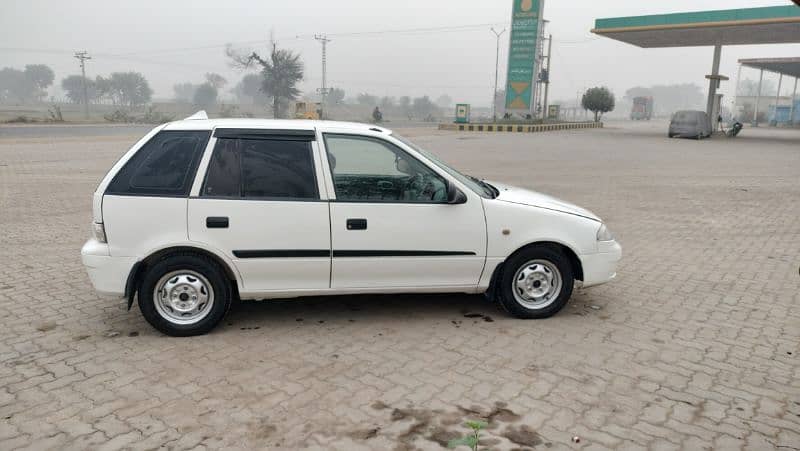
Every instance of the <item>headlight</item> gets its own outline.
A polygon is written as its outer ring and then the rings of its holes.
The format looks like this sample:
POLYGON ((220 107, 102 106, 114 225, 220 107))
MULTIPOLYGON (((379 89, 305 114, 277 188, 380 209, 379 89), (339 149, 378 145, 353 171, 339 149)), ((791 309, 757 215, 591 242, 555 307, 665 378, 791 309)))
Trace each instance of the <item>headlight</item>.
POLYGON ((600 241, 612 241, 614 240, 614 236, 610 231, 605 224, 602 224, 599 229, 597 233, 597 240, 600 241))
POLYGON ((94 238, 98 241, 102 243, 106 243, 107 241, 103 223, 93 223, 93 232, 94 238))

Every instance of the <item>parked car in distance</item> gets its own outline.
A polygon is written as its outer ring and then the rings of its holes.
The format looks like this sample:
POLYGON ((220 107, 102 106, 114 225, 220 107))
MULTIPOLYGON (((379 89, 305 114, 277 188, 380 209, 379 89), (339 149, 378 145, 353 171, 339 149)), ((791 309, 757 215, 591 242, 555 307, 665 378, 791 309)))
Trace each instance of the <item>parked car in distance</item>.
POLYGON ((712 133, 711 122, 706 112, 702 111, 688 110, 674 112, 669 127, 668 136, 671 138, 675 137, 700 139, 710 137, 712 133))
POLYGON ((158 126, 139 141, 111 169, 93 194, 93 236, 82 248, 82 259, 97 292, 127 298, 129 309, 136 297, 143 316, 154 327, 167 335, 184 336, 207 333, 222 320, 233 299, 265 299, 364 293, 484 293, 518 318, 546 318, 561 310, 570 298, 576 280, 588 287, 614 279, 622 249, 604 223, 590 211, 539 193, 463 175, 432 154, 384 128, 371 125, 322 121, 234 119, 208 120, 202 111, 189 119, 158 126))

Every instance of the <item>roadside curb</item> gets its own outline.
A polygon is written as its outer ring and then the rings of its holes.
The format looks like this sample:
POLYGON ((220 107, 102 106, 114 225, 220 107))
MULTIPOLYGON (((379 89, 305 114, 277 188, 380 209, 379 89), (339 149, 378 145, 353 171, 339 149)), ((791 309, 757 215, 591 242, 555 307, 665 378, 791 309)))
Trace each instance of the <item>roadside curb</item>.
POLYGON ((582 129, 603 128, 603 122, 576 122, 574 123, 533 124, 529 125, 525 124, 463 124, 441 123, 438 127, 439 130, 472 132, 503 132, 532 133, 563 130, 582 129))

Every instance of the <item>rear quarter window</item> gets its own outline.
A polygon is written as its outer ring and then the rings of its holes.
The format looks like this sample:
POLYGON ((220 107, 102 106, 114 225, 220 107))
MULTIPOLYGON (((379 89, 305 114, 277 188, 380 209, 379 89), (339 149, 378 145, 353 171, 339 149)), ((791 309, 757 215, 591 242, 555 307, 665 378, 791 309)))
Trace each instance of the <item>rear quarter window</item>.
POLYGON ((161 131, 140 148, 115 176, 106 190, 106 194, 156 196, 188 196, 201 157, 210 136, 210 131, 161 131))

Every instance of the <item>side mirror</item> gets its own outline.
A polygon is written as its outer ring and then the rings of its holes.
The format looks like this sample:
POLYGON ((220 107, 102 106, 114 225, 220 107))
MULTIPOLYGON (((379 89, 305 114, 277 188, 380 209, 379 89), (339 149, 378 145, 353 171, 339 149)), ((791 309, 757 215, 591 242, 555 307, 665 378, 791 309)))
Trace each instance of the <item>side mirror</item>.
POLYGON ((452 183, 448 181, 447 192, 447 203, 452 205, 459 204, 463 204, 467 202, 467 198, 465 194, 460 190, 452 183))

